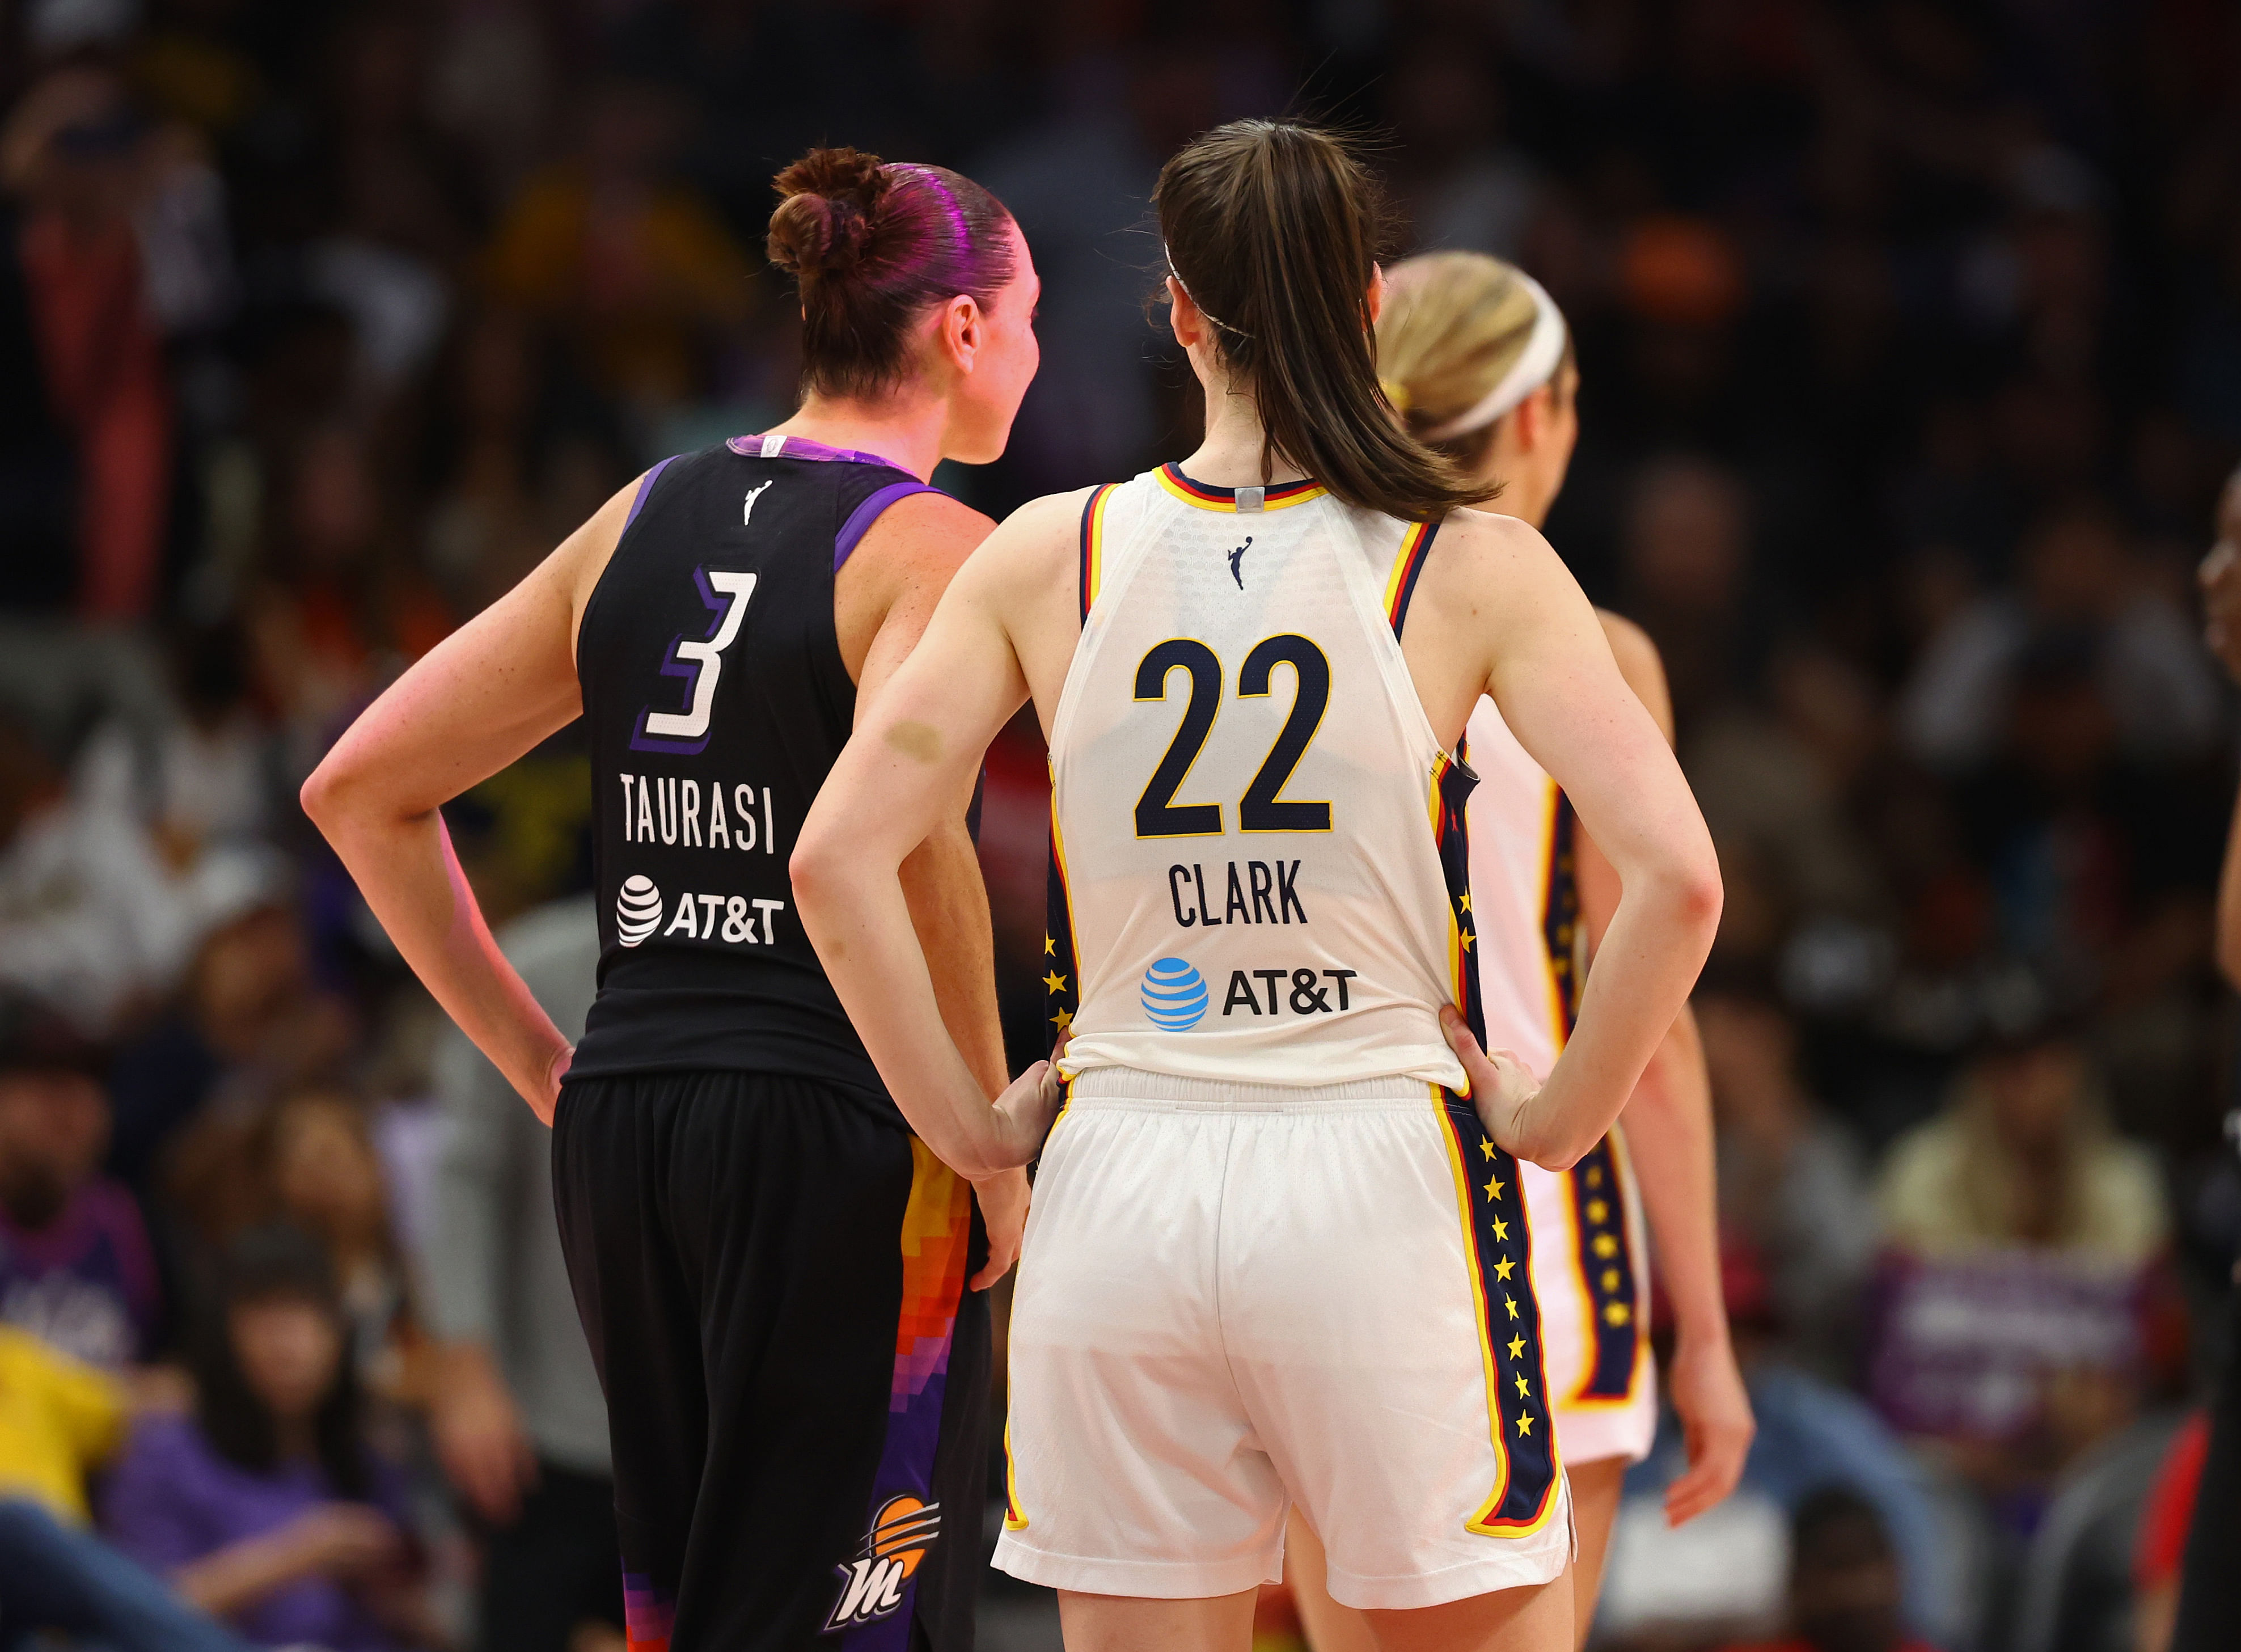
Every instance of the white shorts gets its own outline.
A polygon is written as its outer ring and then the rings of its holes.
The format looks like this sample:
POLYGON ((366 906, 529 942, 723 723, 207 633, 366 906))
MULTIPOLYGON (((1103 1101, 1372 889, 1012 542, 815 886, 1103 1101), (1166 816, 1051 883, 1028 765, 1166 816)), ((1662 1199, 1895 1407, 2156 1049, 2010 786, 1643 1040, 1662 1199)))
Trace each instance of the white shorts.
POLYGON ((1359 1609, 1418 1608, 1558 1578, 1573 1553, 1569 1495, 1552 1436, 1515 1162, 1488 1142, 1468 1106, 1408 1080, 1375 1080, 1318 1091, 1247 1087, 1107 1070, 1083 1075, 1046 1147, 1024 1246, 1010 1334, 1009 1511, 993 1564, 1020 1579, 1080 1592, 1166 1599, 1224 1595, 1281 1578, 1286 1508, 1295 1502, 1324 1542, 1332 1596, 1359 1609))
POLYGON ((1542 1314, 1544 1354, 1556 1411, 1556 1429, 1563 1460, 1575 1466, 1615 1457, 1635 1462, 1649 1455, 1657 1421, 1656 1371, 1649 1344, 1649 1274, 1638 1190, 1620 1132, 1616 1130, 1569 1172, 1551 1172, 1529 1164, 1521 1167, 1534 1243, 1532 1274, 1542 1314))

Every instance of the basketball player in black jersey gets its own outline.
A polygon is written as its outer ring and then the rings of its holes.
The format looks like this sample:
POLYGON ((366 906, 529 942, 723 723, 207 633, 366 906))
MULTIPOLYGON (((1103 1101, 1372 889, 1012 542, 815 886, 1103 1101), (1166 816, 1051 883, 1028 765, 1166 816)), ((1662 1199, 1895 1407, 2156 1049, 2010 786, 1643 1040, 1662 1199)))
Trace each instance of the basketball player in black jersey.
POLYGON ((911 861, 911 919, 940 976, 944 1019, 993 1104, 906 1122, 883 1087, 800 928, 786 872, 799 825, 870 695, 910 652, 953 572, 992 524, 925 483, 940 458, 994 458, 1039 360, 1031 324, 1039 286, 1023 238, 999 202, 958 174, 840 150, 817 150, 780 175, 768 250, 801 284, 806 400, 785 425, 659 465, 603 508, 519 585, 418 663, 354 725, 304 786, 304 801, 420 980, 554 1130, 555 1196, 572 1280, 608 1401, 632 1648, 963 1652, 978 1575, 989 1350, 984 1297, 1016 1256, 1027 1196, 1022 1171, 1057 1104, 1040 1064, 1007 1090, 993 1002, 989 917, 960 798, 911 861), (602 940, 599 995, 572 1052, 492 944, 437 810, 581 713, 590 720, 602 940))

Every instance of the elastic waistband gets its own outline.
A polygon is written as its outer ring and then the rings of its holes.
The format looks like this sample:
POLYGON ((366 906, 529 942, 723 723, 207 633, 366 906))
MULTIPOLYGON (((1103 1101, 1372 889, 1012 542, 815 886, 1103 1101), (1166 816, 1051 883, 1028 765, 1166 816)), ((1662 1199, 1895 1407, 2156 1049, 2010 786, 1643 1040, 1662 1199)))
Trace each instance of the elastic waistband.
POLYGON ((1069 1089, 1069 1105, 1114 1106, 1170 1111, 1282 1113, 1420 1109, 1443 1098, 1442 1088, 1425 1080, 1394 1076, 1358 1080, 1335 1085, 1296 1087, 1187 1077, 1117 1067, 1092 1069, 1074 1080, 1069 1089))

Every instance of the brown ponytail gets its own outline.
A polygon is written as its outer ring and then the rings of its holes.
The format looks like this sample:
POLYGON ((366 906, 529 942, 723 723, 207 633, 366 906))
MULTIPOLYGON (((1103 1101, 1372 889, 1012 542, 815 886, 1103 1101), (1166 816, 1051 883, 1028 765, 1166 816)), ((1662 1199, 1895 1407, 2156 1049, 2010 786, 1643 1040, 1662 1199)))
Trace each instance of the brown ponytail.
POLYGON ((909 331, 927 309, 958 295, 969 295, 985 309, 1015 272, 1008 211, 986 189, 947 168, 881 161, 879 157, 848 148, 814 149, 776 176, 773 183, 782 198, 770 222, 766 250, 773 263, 798 278, 804 314, 804 389, 827 396, 870 398, 893 388, 907 377, 909 331))
POLYGON ((1190 143, 1163 168, 1154 198, 1171 270, 1214 328, 1218 357, 1254 397, 1264 429, 1263 478, 1270 478, 1280 454, 1347 503, 1415 522, 1494 498, 1499 485, 1475 482, 1407 432, 1379 386, 1367 296, 1375 274, 1382 204, 1374 177, 1340 137, 1299 123, 1248 120, 1225 125, 1190 143))

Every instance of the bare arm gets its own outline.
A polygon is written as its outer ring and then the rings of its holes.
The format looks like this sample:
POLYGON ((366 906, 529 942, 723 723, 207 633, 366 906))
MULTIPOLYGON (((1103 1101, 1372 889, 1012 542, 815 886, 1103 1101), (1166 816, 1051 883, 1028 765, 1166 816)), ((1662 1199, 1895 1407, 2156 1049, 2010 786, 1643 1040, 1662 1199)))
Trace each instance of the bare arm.
MULTIPOLYGON (((1541 1088, 1505 1087, 1490 1128, 1511 1152, 1551 1168, 1567 1168, 1608 1132, 1679 1017, 1710 945, 1721 903, 1718 871, 1707 830, 1663 733, 1621 673, 1598 619, 1567 570, 1535 531, 1511 519, 1468 512, 1452 519, 1426 572, 1441 572, 1439 589, 1418 593, 1405 641, 1417 669, 1417 613, 1429 593, 1435 604, 1423 641, 1429 649, 1482 650, 1488 664, 1483 684, 1522 744, 1569 795, 1583 826, 1616 871, 1619 890, 1569 1041, 1541 1088)), ((1448 1033, 1473 1068, 1469 1035, 1450 1014, 1448 1033)), ((1460 726, 1468 711, 1427 706, 1460 726)))
POLYGON ((994 1106, 947 1028, 920 937, 909 922, 900 868, 969 785, 989 741, 1027 696, 1028 684, 1007 625, 1008 594, 1051 586, 1061 567, 1074 519, 1070 501, 1032 504, 999 527, 951 583, 917 647, 860 712, 857 728, 805 821, 790 869, 802 921, 884 1080, 913 1129, 948 1165, 974 1179, 1025 1163, 1036 1153, 1056 1105, 1056 1082, 1040 1062, 994 1106))
MULTIPOLYGON (((931 966, 942 1021, 987 1095, 1000 1094, 1008 1081, 994 982, 992 923, 987 892, 967 820, 975 774, 900 867, 900 880, 914 931, 931 966)), ((950 581, 994 525, 987 517, 944 496, 928 494, 906 498, 885 512, 843 569, 836 607, 877 606, 878 627, 866 643, 861 662, 848 660, 858 684, 856 726, 922 638, 950 581), (860 593, 851 585, 859 579, 867 589, 860 593)), ((853 652, 852 615, 840 615, 844 654, 853 652)))
POLYGON ((581 714, 572 645, 582 600, 618 542, 637 484, 619 492, 519 584, 411 667, 346 732, 303 787, 302 805, 334 847, 379 922, 439 1005, 548 1124, 571 1047, 497 947, 457 860, 438 807, 507 765, 581 714))
MULTIPOLYGON (((993 525, 987 517, 943 496, 928 494, 905 498, 885 512, 843 569, 835 603, 843 649, 858 683, 857 726, 921 639, 949 583, 993 525), (863 625, 858 612, 875 606, 880 617, 859 662, 853 655, 863 625)), ((991 912, 978 857, 967 825, 973 782, 970 779, 899 869, 900 884, 921 953, 928 961, 940 1021, 987 1097, 1001 1095, 1009 1079, 996 997, 991 912)), ((1014 1168, 974 1180, 990 1244, 986 1262, 970 1282, 976 1290, 993 1285, 1015 1262, 1029 1200, 1025 1171, 1014 1168)))
MULTIPOLYGON (((1723 1500, 1739 1479, 1755 1430, 1749 1404, 1733 1354, 1723 1297, 1718 1245, 1714 1130, 1709 1077, 1693 1014, 1684 1007, 1649 1064, 1621 1116, 1677 1330, 1670 1382, 1682 1415, 1690 1468, 1666 1491, 1668 1516, 1676 1526, 1723 1500)), ((1669 693, 1656 647, 1638 628, 1615 615, 1600 616, 1621 672, 1670 743, 1674 727, 1669 693)), ((1592 960, 1622 894, 1617 873, 1589 837, 1582 833, 1575 851, 1582 920, 1592 960)))

